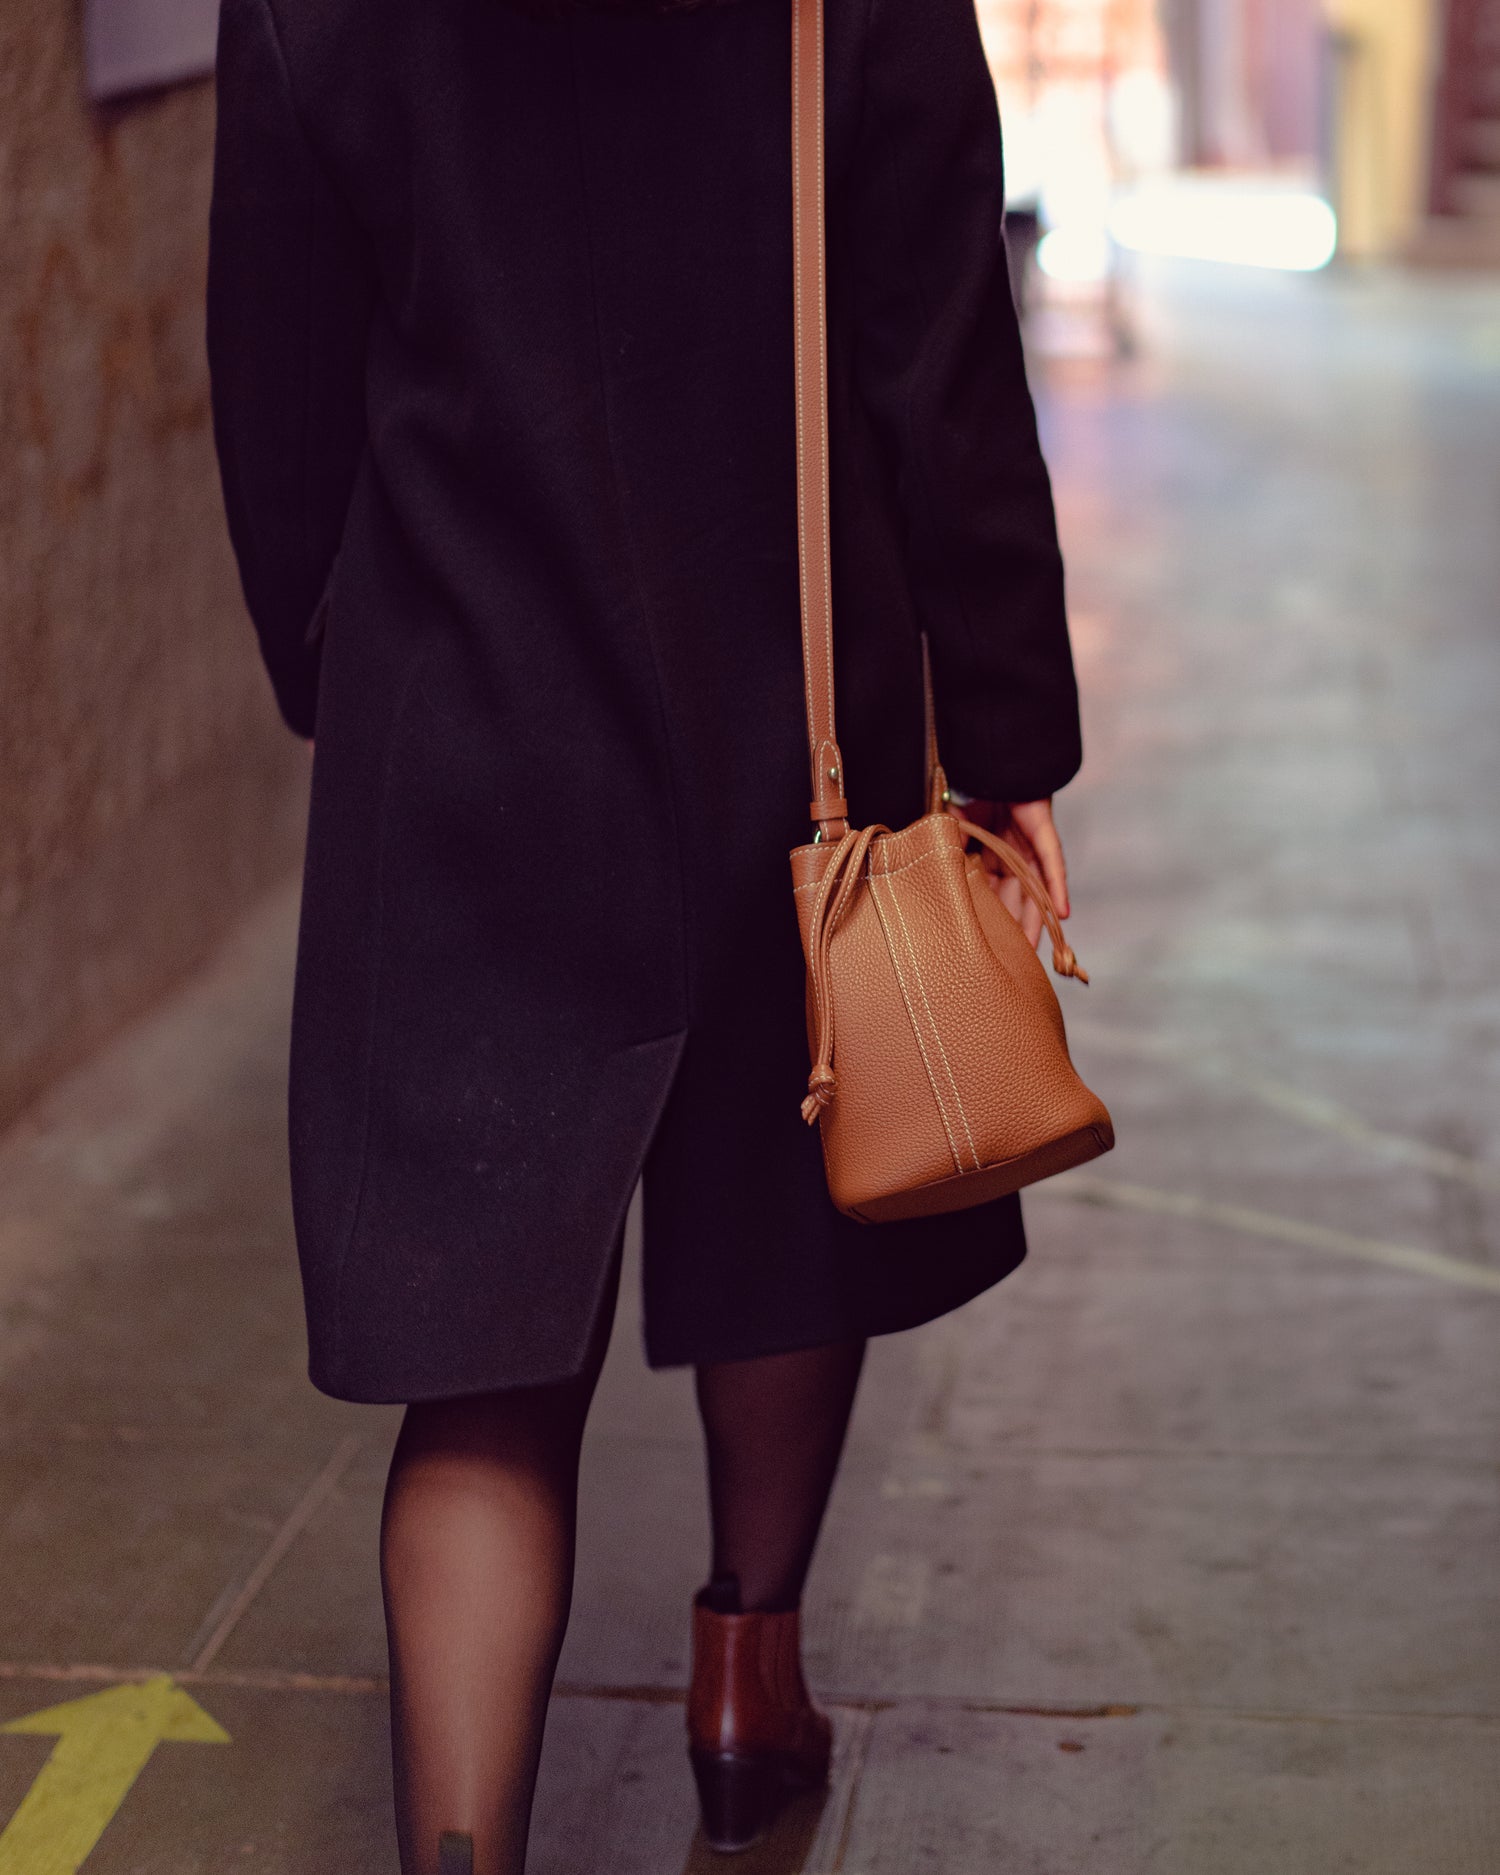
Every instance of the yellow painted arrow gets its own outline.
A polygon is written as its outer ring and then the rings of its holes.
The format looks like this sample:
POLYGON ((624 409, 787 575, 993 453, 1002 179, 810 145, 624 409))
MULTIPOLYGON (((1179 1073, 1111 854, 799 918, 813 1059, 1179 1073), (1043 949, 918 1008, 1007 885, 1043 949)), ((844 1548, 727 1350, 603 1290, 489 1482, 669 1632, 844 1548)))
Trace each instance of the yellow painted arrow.
POLYGON ((169 1741, 227 1744, 230 1736, 166 1674, 141 1682, 118 1685, 5 1723, 0 1732, 58 1736, 58 1743, 0 1837, 0 1875, 76 1875, 159 1743, 169 1741))

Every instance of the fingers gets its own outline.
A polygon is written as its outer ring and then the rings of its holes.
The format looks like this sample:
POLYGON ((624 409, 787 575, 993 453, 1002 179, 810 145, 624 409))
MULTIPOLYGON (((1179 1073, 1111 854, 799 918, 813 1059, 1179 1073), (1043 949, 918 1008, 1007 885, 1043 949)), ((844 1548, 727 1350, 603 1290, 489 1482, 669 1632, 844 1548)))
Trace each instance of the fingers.
POLYGON ((1021 928, 1029 943, 1036 948, 1043 928, 1043 921, 1039 910, 1012 875, 1001 873, 998 877, 991 875, 990 886, 1004 907, 1021 928))
POLYGON ((1016 825, 1027 838, 1060 919, 1070 915, 1065 859, 1062 844, 1053 819, 1050 800, 1013 805, 1011 812, 1016 825))
MULTIPOLYGON (((1065 857, 1053 819, 1050 799, 1021 803, 975 800, 961 808, 951 805, 949 810, 1000 836, 1039 872, 1060 918, 1070 916, 1065 857)), ((980 860, 1003 904, 1019 922, 1029 942, 1036 947, 1044 926, 1041 911, 1024 893, 991 850, 982 847, 980 860)))

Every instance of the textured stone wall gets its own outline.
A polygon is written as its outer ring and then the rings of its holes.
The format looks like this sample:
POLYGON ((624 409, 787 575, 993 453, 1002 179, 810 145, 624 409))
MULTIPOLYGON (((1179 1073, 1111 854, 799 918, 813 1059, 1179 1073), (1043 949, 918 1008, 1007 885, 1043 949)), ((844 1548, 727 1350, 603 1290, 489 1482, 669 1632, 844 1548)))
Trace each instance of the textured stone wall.
POLYGON ((223 528, 211 444, 201 318, 213 115, 212 86, 201 84, 99 111, 84 104, 77 0, 5 0, 0 9, 0 1120, 203 957, 248 902, 296 862, 307 753, 279 727, 256 661, 223 528))

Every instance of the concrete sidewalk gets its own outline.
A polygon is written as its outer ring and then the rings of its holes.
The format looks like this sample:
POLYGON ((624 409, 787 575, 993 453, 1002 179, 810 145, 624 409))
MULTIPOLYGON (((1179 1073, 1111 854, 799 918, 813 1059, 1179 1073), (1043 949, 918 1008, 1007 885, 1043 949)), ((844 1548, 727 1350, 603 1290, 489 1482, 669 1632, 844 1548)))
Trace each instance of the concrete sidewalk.
MULTIPOLYGON (((1500 1107, 1497 1100, 1500 698, 1500 291, 1480 285, 1202 274, 1154 275, 1142 290, 1143 356, 1123 371, 1055 368, 1046 396, 1088 707, 1089 769, 1060 809, 1080 904, 1072 935, 1095 986, 1063 993, 1081 1066, 1116 1111, 1119 1152, 1031 1200, 1032 1260, 1013 1280, 941 1324, 877 1345, 810 1600, 810 1674, 839 1724, 835 1787, 734 1866, 745 1875, 1491 1875, 1500 1862, 1500 1107)), ((0 1721, 94 1700, 0 1740, 0 1875, 375 1875, 392 1870, 375 1532, 393 1413, 334 1405, 307 1387, 282 1159, 284 1041, 295 902, 283 895, 182 996, 46 1100, 0 1150, 0 1721)), ((687 1377, 643 1371, 630 1283, 589 1437, 579 1592, 549 1739, 534 1842, 537 1875, 666 1875, 728 1867, 697 1843, 681 1733, 688 1597, 704 1571, 701 1466, 687 1377)))

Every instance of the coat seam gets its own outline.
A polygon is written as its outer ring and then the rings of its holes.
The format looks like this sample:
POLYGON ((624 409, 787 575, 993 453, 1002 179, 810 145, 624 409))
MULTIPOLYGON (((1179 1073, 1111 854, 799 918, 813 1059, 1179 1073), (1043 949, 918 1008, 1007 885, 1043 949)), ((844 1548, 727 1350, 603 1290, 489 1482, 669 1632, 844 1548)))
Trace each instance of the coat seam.
POLYGON ((381 770, 381 785, 376 820, 376 891, 371 944, 373 961, 365 1039, 361 1131, 356 1182, 351 1216, 338 1253, 334 1277, 333 1369, 342 1374, 344 1346, 344 1318, 343 1297, 345 1273, 364 1213, 368 1183, 376 1047, 385 971, 387 818, 396 752, 409 700, 426 657, 420 647, 413 655, 392 714, 390 733, 381 770))
POLYGON ((623 541, 636 613, 649 660, 666 771, 681 942, 680 994, 684 1025, 690 1027, 692 1008, 689 911, 677 768, 659 660, 639 571, 638 552, 625 505, 604 357, 591 204, 583 130, 576 31, 571 21, 567 28, 568 59, 574 110, 575 153, 590 290, 595 357, 600 405, 617 517, 623 541))
MULTIPOLYGON (((298 450, 298 500, 302 558, 307 571, 315 572, 309 495, 310 479, 311 405, 314 341, 313 331, 314 284, 317 250, 315 238, 318 160, 306 133, 272 0, 261 0, 286 99, 302 150, 305 183, 303 276, 304 318, 299 405, 301 435, 298 450)), ((308 648, 308 633, 319 611, 316 604, 304 630, 303 649, 308 648)))

